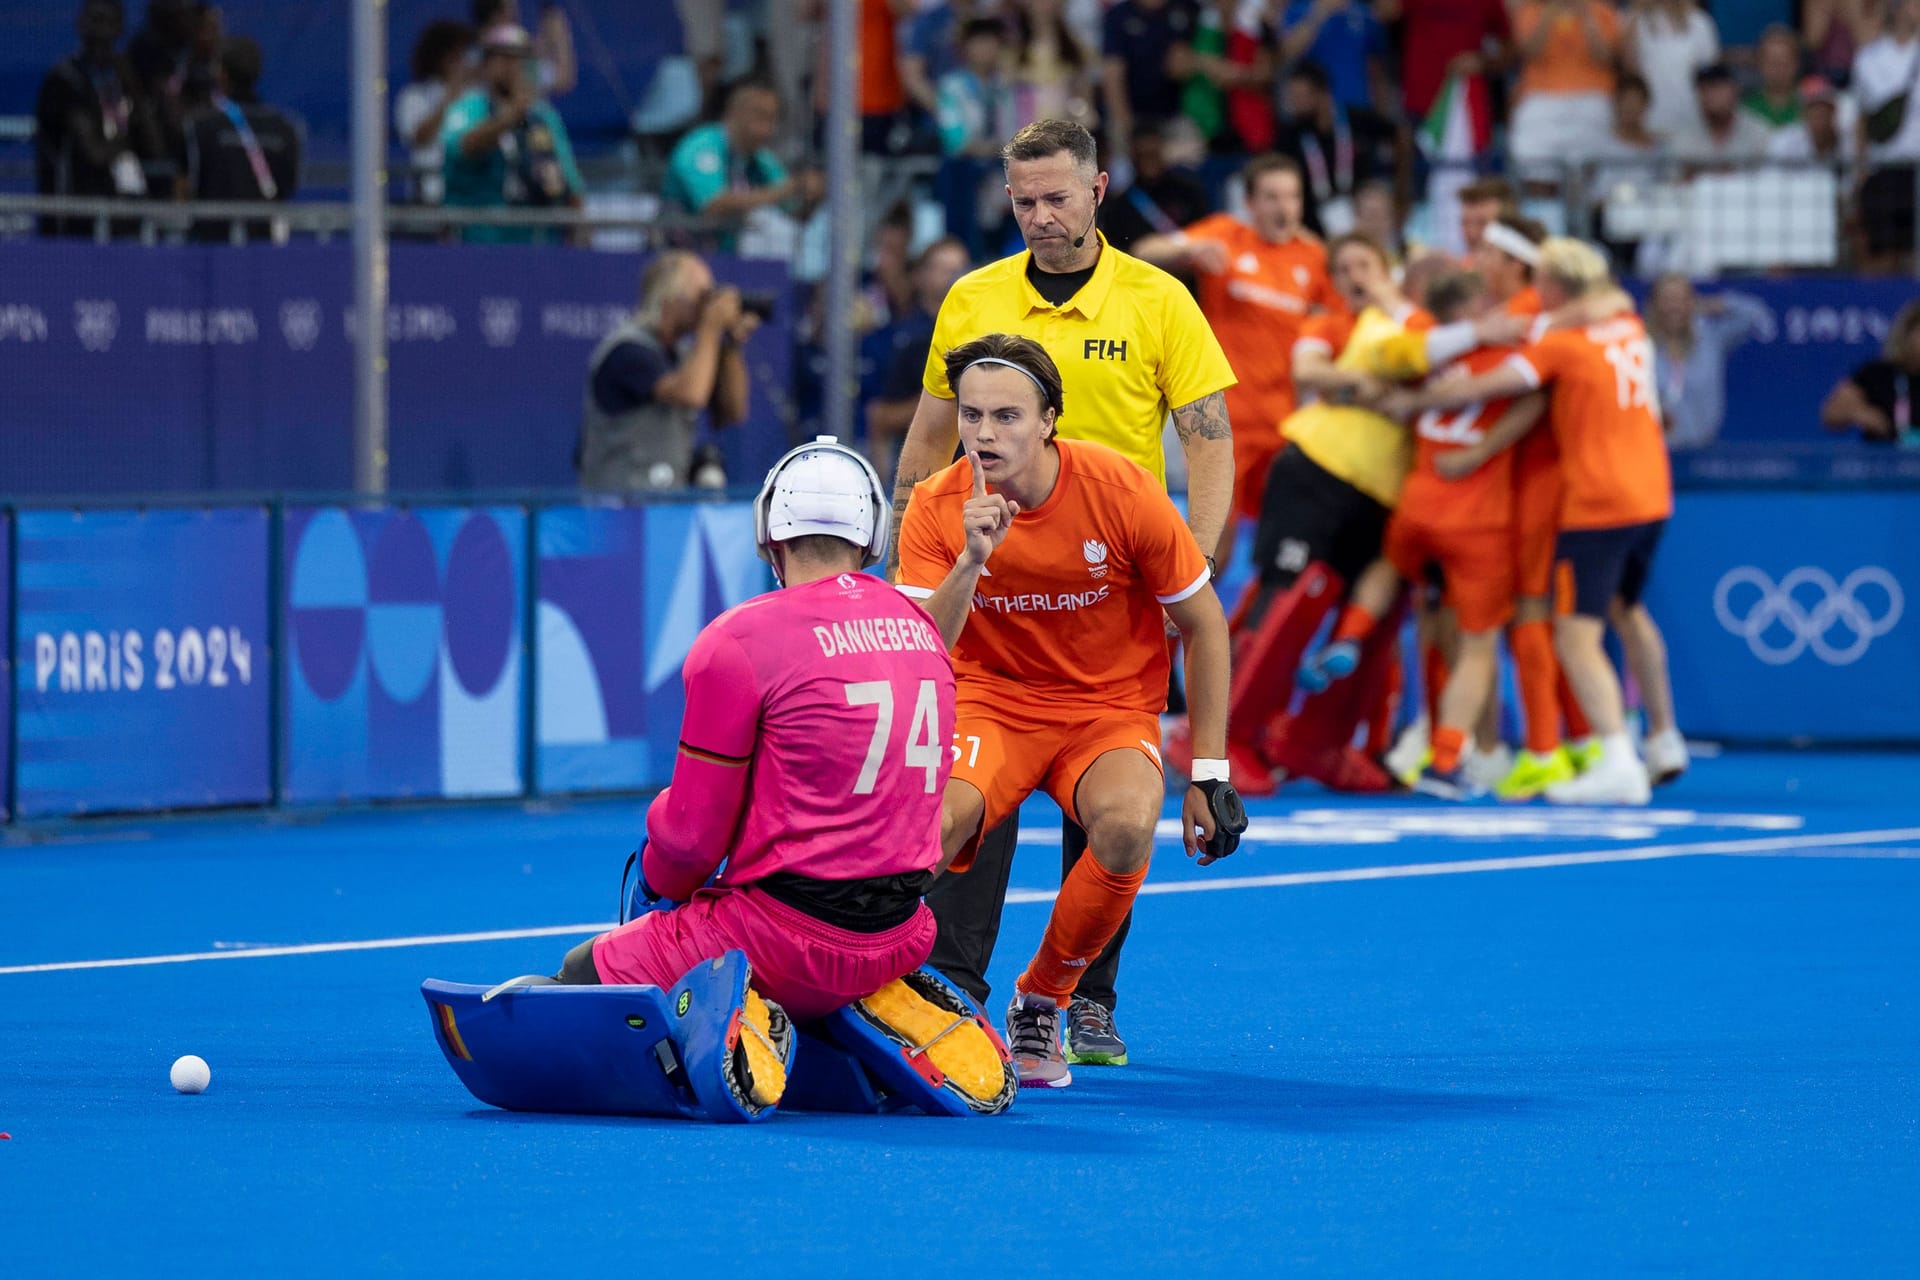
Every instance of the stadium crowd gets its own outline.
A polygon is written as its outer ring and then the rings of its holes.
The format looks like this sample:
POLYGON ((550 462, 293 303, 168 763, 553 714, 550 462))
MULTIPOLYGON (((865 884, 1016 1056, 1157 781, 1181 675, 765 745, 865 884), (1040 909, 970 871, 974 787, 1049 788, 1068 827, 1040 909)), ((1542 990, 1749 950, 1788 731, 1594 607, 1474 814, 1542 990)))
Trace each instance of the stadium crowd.
MULTIPOLYGON (((1070 118, 1095 132, 1118 190, 1108 217, 1121 244, 1157 223, 1184 224, 1221 202, 1238 158, 1270 151, 1293 157, 1309 178, 1307 226, 1327 236, 1363 225, 1378 236, 1457 249, 1451 191, 1477 171, 1503 167, 1562 210, 1548 225, 1581 232, 1597 217, 1620 266, 1687 266, 1671 237, 1647 230, 1648 211, 1696 178, 1769 166, 1824 169, 1835 182, 1847 259, 1867 271, 1898 271, 1910 262, 1920 114, 1905 111, 1920 46, 1917 0, 1722 0, 1712 10, 1681 0, 1012 0, 860 0, 858 107, 865 153, 920 162, 918 192, 977 259, 1003 247, 1012 231, 998 195, 997 143, 1037 118, 1070 118)), ((253 39, 225 32, 220 7, 205 0, 150 0, 135 30, 120 0, 81 3, 77 52, 48 71, 36 108, 36 178, 42 194, 287 200, 300 188, 302 124, 269 103, 272 78, 253 39)), ((777 228, 780 216, 804 217, 822 194, 817 161, 826 90, 823 0, 679 0, 680 47, 657 58, 632 125, 669 148, 658 189, 671 208, 730 223, 711 246, 789 256, 797 241, 777 228)), ((566 7, 481 0, 393 39, 411 53, 391 121, 408 199, 473 208, 578 206, 585 194, 564 106, 580 75, 566 7)))
MULTIPOLYGON (((939 166, 932 185, 947 229, 981 256, 1010 233, 997 193, 996 143, 1036 118, 1070 118, 1094 131, 1134 221, 1188 221, 1198 194, 1169 174, 1192 175, 1216 201, 1235 158, 1269 151, 1292 156, 1310 176, 1308 226, 1329 235, 1371 222, 1455 249, 1449 187, 1504 160, 1535 196, 1553 195, 1586 216, 1704 176, 1772 167, 1825 170, 1837 180, 1849 256, 1867 270, 1898 270, 1911 258, 1913 163, 1920 158, 1920 125, 1904 113, 1920 38, 1920 5, 1906 3, 1803 4, 1764 0, 1705 8, 1679 0, 1478 0, 1417 4, 1394 0, 1117 0, 861 0, 859 96, 862 144, 870 154, 925 157, 939 166)), ((788 117, 809 117, 824 104, 819 58, 774 47, 819 38, 805 23, 784 26, 772 42, 743 13, 731 55, 699 63, 764 73, 763 90, 788 117)), ((732 128, 744 185, 778 206, 786 169, 809 152, 807 130, 770 124, 753 140, 732 128)), ((710 157, 707 141, 675 150, 670 191, 682 209, 705 207, 680 174, 710 157)), ((805 19, 821 6, 776 3, 746 10, 772 22, 786 7, 805 19)), ((1621 265, 1634 266, 1641 236, 1609 236, 1621 265)), ((1654 266, 1675 264, 1673 246, 1646 245, 1654 266)), ((716 82, 716 104, 732 96, 716 82)))

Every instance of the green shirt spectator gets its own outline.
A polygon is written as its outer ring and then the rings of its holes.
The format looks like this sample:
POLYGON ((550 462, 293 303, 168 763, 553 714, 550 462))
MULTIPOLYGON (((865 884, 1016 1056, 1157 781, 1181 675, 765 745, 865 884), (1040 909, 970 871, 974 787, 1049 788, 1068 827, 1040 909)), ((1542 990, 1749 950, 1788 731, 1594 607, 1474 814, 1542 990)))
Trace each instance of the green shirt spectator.
POLYGON ((1792 29, 1782 24, 1766 28, 1757 47, 1758 87, 1743 98, 1742 108, 1773 130, 1778 131, 1800 123, 1804 106, 1798 88, 1802 60, 1799 39, 1792 29))
MULTIPOLYGON (((531 42, 523 28, 496 25, 482 36, 481 86, 459 97, 446 111, 441 135, 445 159, 445 204, 454 208, 533 208, 580 207, 584 187, 563 122, 550 105, 537 99, 526 71, 531 42)), ((462 238, 472 243, 524 243, 553 241, 559 238, 553 229, 492 226, 465 227, 462 238)))
MULTIPOLYGON (((751 78, 736 82, 727 89, 721 120, 693 129, 680 140, 670 155, 663 193, 670 206, 736 226, 757 208, 816 198, 819 187, 818 174, 791 175, 769 148, 779 125, 779 98, 769 83, 751 78)), ((718 237, 718 249, 731 253, 737 244, 737 230, 730 229, 718 237)))
POLYGON ((788 172, 773 151, 765 147, 740 155, 730 146, 724 124, 717 122, 696 128, 684 135, 671 154, 665 184, 666 196, 689 212, 702 213, 722 192, 773 188, 788 183, 788 172))

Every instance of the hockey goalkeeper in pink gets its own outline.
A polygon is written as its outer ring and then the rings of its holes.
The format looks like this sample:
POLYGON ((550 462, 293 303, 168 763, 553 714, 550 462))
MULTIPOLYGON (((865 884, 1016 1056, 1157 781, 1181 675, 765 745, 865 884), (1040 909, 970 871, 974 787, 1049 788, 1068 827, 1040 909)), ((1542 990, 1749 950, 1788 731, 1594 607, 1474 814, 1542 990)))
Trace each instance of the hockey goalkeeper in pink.
POLYGON ((432 981, 423 988, 449 1063, 481 1100, 512 1109, 761 1119, 795 1086, 798 1104, 883 1109, 901 1102, 940 1114, 996 1114, 1018 1090, 1007 1053, 976 1008, 924 965, 937 928, 921 898, 940 862, 940 809, 951 760, 956 681, 939 629, 918 605, 863 570, 884 560, 889 526, 886 496, 867 461, 825 436, 776 463, 755 503, 757 545, 782 587, 722 614, 699 634, 684 664, 686 710, 671 783, 648 810, 635 918, 570 950, 557 976, 519 978, 485 991, 432 981), (795 1023, 810 1024, 812 1088, 795 1075, 795 1023))
POLYGON ((790 452, 772 471, 756 503, 756 537, 782 587, 717 617, 697 638, 684 664, 686 711, 671 784, 650 806, 641 861, 644 897, 661 906, 573 949, 559 974, 563 982, 671 985, 696 964, 737 948, 747 953, 756 990, 804 1022, 876 991, 926 961, 936 927, 921 898, 940 860, 939 805, 949 770, 955 687, 950 659, 936 627, 921 608, 861 569, 884 557, 888 510, 877 477, 860 456, 826 438, 790 452))

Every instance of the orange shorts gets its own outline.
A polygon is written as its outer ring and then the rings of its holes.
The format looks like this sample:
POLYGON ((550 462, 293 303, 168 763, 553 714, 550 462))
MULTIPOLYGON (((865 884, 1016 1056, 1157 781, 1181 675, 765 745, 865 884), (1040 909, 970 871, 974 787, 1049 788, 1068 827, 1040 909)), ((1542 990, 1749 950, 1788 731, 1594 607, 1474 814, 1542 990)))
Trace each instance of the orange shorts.
POLYGON ((1520 597, 1545 597, 1554 593, 1554 557, 1564 484, 1556 459, 1552 462, 1516 468, 1511 551, 1516 592, 1520 597))
POLYGON ((1233 441, 1235 464, 1234 499, 1233 511, 1238 516, 1256 521, 1260 519, 1269 476, 1274 462, 1285 446, 1285 441, 1276 431, 1249 431, 1235 433, 1233 441))
POLYGON ((1456 530, 1438 529, 1395 516, 1386 529, 1383 553, 1403 579, 1416 584, 1423 581, 1427 565, 1438 565, 1444 581, 1444 604, 1456 613, 1462 631, 1485 632, 1506 625, 1513 613, 1514 566, 1509 532, 1505 529, 1456 530))
POLYGON ((964 871, 971 865, 980 834, 1001 825, 1036 790, 1049 795, 1069 818, 1079 821, 1074 797, 1079 781, 1096 759, 1112 750, 1138 750, 1163 774, 1158 716, 1140 712, 1091 707, 1069 717, 1054 708, 1013 707, 1003 701, 968 700, 964 691, 956 706, 953 779, 978 789, 986 802, 982 826, 956 856, 949 870, 964 871))

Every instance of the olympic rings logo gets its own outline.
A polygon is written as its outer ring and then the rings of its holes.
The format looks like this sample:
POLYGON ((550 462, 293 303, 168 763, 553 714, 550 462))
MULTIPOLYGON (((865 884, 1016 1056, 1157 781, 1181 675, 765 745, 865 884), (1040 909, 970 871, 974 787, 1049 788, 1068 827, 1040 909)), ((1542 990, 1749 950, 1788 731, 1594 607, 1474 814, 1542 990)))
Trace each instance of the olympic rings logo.
POLYGON ((1863 657, 1873 640, 1891 631, 1904 613, 1904 595, 1897 578, 1880 566, 1859 567, 1839 583, 1823 569, 1802 566, 1786 574, 1777 584, 1763 571, 1753 566, 1741 566, 1724 573, 1714 590, 1714 614, 1728 632, 1745 640, 1754 657, 1770 665, 1786 665, 1810 649, 1821 661, 1834 666, 1848 665, 1863 657), (1744 612, 1735 612, 1736 597, 1746 601, 1744 612), (1802 601, 1817 593, 1819 599, 1810 606, 1802 601))

